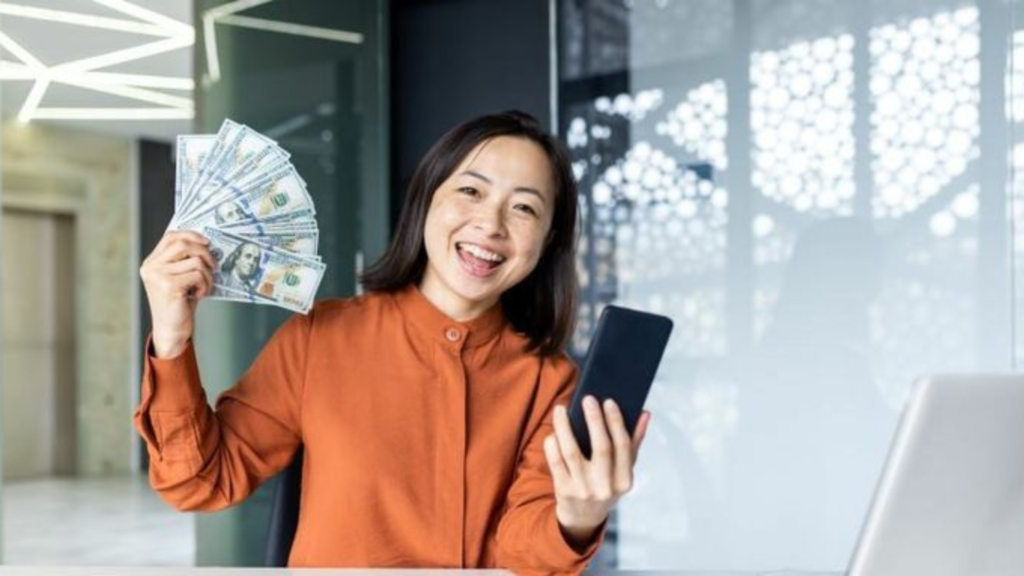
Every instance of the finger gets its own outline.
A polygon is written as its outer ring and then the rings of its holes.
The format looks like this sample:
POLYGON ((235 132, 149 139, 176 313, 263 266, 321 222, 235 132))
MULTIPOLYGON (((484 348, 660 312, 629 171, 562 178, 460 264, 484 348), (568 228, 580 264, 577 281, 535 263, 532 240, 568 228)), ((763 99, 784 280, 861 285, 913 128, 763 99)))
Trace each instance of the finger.
POLYGON ((200 271, 203 277, 203 282, 201 287, 196 291, 195 297, 198 299, 208 296, 213 292, 214 286, 214 280, 212 272, 209 269, 203 268, 200 271))
POLYGON ((204 246, 200 246, 192 244, 186 248, 184 252, 177 256, 172 262, 193 258, 199 258, 204 268, 210 270, 215 270, 219 267, 219 263, 215 259, 208 249, 204 246))
POLYGON ((204 245, 196 243, 189 239, 181 238, 172 241, 157 254, 152 257, 154 263, 158 265, 177 261, 208 251, 204 245))
POLYGON ((564 461, 571 475, 575 478, 583 478, 584 460, 572 431, 571 425, 564 405, 557 405, 554 410, 553 419, 556 440, 564 461))
POLYGON ((651 412, 644 410, 638 420, 636 428, 634 432, 632 443, 633 461, 635 461, 638 456, 640 448, 646 436, 652 416, 651 412))
POLYGON ((549 435, 544 439, 543 446, 547 461, 556 487, 566 485, 571 481, 571 476, 559 450, 558 443, 554 435, 549 435))
POLYGON ((174 230, 166 233, 164 237, 179 238, 186 239, 192 242, 204 245, 209 245, 209 240, 204 235, 196 231, 190 230, 174 230))
POLYGON ((590 462, 601 466, 603 470, 612 468, 613 449, 600 405, 594 396, 588 395, 583 400, 584 413, 590 439, 591 447, 590 462))
POLYGON ((176 246, 209 246, 209 240, 199 233, 192 231, 169 231, 163 236, 158 244, 154 249, 151 256, 158 260, 166 259, 168 253, 174 251, 176 246))
POLYGON ((170 275, 177 275, 196 270, 204 270, 208 269, 208 264, 200 255, 195 255, 165 265, 163 272, 170 275))
POLYGON ((209 241, 205 236, 193 231, 181 230, 167 231, 154 248, 151 254, 156 255, 162 253, 171 245, 176 242, 183 240, 202 245, 207 245, 209 241))
POLYGON ((196 249, 192 256, 197 256, 203 259, 209 269, 213 270, 217 269, 218 265, 217 261, 215 260, 208 247, 204 246, 196 247, 196 249))
POLYGON ((201 270, 194 270, 189 272, 171 277, 171 282, 174 287, 174 291, 177 296, 187 298, 196 291, 203 288, 207 281, 201 270))
POLYGON ((618 490, 623 491, 628 490, 632 484, 632 468, 634 460, 633 445, 621 411, 613 399, 607 399, 604 403, 605 418, 611 435, 614 448, 614 482, 618 490))

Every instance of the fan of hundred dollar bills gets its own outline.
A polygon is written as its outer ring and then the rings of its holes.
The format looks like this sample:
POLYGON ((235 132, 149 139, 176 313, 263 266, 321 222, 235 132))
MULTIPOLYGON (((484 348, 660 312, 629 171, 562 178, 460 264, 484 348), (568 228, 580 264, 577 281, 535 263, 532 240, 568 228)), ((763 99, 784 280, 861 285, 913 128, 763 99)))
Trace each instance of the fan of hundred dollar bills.
POLYGON ((309 311, 326 267, 317 254, 319 235, 313 203, 304 182, 290 162, 289 155, 272 140, 241 124, 226 119, 216 135, 183 135, 178 137, 175 210, 169 229, 197 231, 208 238, 210 252, 219 265, 215 271, 212 298, 275 305, 303 313, 309 311))

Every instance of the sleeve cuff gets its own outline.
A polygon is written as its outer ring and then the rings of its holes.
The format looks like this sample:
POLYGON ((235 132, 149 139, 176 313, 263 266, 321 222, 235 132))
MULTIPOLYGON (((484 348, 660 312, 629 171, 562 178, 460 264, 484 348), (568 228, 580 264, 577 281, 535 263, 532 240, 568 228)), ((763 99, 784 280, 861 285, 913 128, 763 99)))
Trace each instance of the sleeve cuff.
POLYGON ((567 541, 552 507, 546 529, 548 536, 544 541, 550 543, 549 551, 552 556, 557 559, 559 565, 571 566, 580 571, 584 568, 586 564, 595 554, 603 542, 607 527, 607 520, 598 528, 590 543, 582 550, 577 550, 567 541))
POLYGON ((171 358, 158 358, 154 356, 150 337, 147 341, 146 350, 146 368, 148 375, 149 390, 147 406, 151 412, 182 412, 195 410, 197 406, 203 406, 206 402, 205 394, 202 388, 193 344, 191 339, 180 354, 171 358))

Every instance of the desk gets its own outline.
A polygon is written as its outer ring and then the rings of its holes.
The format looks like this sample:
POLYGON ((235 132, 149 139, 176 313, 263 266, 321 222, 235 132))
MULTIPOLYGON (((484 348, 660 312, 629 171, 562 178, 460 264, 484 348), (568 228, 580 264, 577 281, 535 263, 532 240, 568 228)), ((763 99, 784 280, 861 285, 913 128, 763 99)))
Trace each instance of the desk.
POLYGON ((125 566, 113 567, 91 566, 0 566, 0 576, 355 576, 361 574, 377 576, 445 576, 455 574, 470 576, 516 576, 511 572, 500 570, 389 570, 329 569, 251 568, 202 568, 180 567, 141 567, 125 566))
MULTIPOLYGON (((94 566, 0 566, 0 576, 354 576, 360 574, 379 576, 451 576, 457 574, 461 576, 516 576, 507 570, 383 570, 339 569, 237 568, 199 568, 165 567, 144 568, 128 566, 109 568, 94 566)), ((647 575, 652 576, 844 576, 841 572, 691 572, 666 570, 607 570, 586 572, 586 574, 607 574, 641 576, 647 575)))
POLYGON ((468 575, 507 576, 516 576, 511 572, 500 570, 404 570, 314 569, 264 568, 201 568, 179 567, 144 567, 122 566, 109 568, 100 566, 0 566, 0 576, 354 576, 360 574, 379 576, 443 576, 453 574, 468 575))
POLYGON ((87 566, 64 567, 32 566, 0 566, 0 576, 354 576, 363 574, 377 576, 443 576, 453 574, 467 575, 514 576, 512 572, 497 570, 398 570, 379 569, 375 570, 353 569, 298 569, 175 567, 109 567, 87 566))

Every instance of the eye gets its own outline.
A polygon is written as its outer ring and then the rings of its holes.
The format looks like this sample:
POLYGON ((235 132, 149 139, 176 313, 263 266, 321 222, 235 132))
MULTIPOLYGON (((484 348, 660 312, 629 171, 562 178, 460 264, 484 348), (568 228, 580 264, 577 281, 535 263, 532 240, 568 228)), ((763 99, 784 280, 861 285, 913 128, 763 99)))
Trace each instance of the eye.
POLYGON ((537 216, 538 214, 536 210, 531 206, 527 204, 518 204, 514 206, 515 210, 528 215, 533 216, 537 216))
POLYGON ((479 193, 477 189, 473 187, 468 186, 464 186, 457 189, 457 191, 468 196, 477 196, 479 193))

